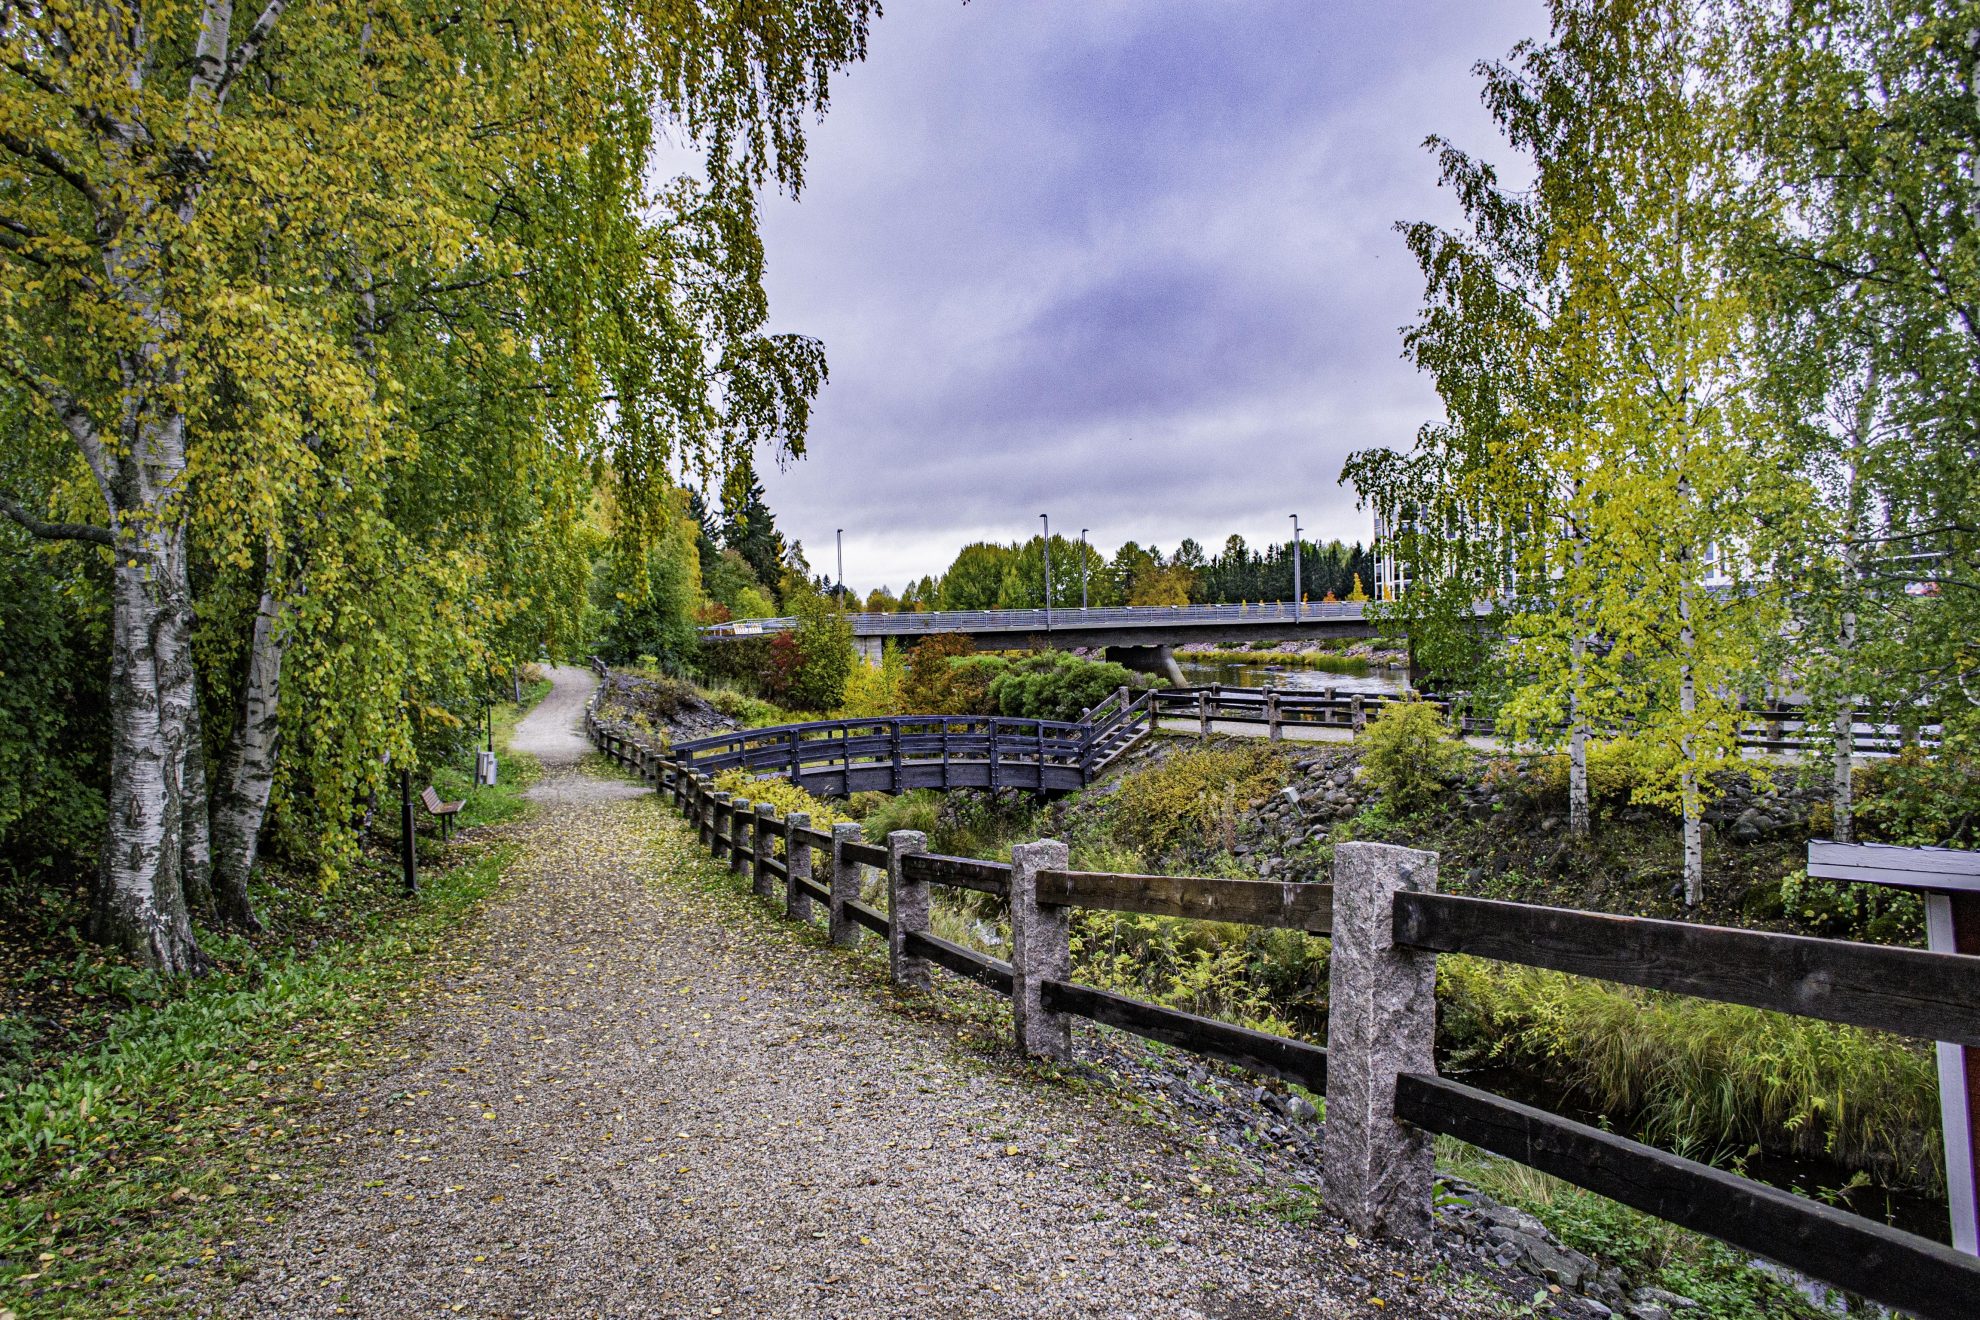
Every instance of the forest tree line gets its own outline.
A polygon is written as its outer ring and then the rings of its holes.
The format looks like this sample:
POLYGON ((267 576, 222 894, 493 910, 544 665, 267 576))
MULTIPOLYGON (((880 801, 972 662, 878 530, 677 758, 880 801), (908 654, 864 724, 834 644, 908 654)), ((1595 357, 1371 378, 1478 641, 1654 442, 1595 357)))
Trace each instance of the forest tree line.
MULTIPOLYGON (((1294 600, 1294 545, 1291 540, 1255 549, 1241 536, 1232 534, 1214 556, 1193 538, 1185 538, 1171 554, 1129 540, 1109 558, 1087 543, 1055 534, 1050 540, 1051 606, 1077 609, 1084 600, 1091 608, 1294 600)), ((915 579, 898 596, 883 586, 870 591, 860 605, 869 612, 1043 608, 1046 595, 1046 542, 1040 535, 1018 544, 979 542, 965 546, 944 572, 915 579)), ((1299 594, 1311 601, 1365 600, 1374 578, 1372 557, 1362 544, 1302 541, 1299 550, 1299 594)))

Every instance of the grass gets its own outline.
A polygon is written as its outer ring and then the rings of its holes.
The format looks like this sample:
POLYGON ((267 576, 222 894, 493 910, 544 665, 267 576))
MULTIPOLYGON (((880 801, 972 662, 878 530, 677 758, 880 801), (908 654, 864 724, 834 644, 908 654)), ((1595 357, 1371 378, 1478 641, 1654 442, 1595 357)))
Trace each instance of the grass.
POLYGON ((1458 1062, 1513 1068, 1527 1081, 1615 1121, 1645 1140, 1724 1166, 1759 1153, 1813 1160, 1870 1175, 1882 1187, 1944 1195, 1936 1070, 1924 1046, 1886 1033, 1468 958, 1440 958, 1441 1029, 1458 1062))
MULTIPOLYGON (((10 1030, 0 1062, 0 1318, 166 1313, 200 1275, 227 1268, 238 1241, 259 1221, 272 1221, 295 1179, 309 1171, 318 1105, 377 1062, 382 1028, 418 1007, 426 981, 462 955, 457 928, 498 885, 513 848, 458 838, 444 855, 452 864, 423 871, 417 899, 400 896, 396 870, 383 856, 328 896, 308 883, 258 886, 257 905, 276 933, 257 937, 201 932, 215 970, 197 979, 167 980, 94 950, 43 958, 19 971, 23 982, 63 1008, 37 1040, 23 1018, 0 1019, 10 1030)), ((511 753, 502 760, 502 784, 469 792, 458 824, 469 826, 513 818, 526 809, 520 793, 538 773, 532 759, 511 753)), ((456 766, 435 774, 436 787, 453 797, 469 776, 456 766)), ((504 743, 522 708, 497 708, 497 740, 504 743)))
POLYGON ((255 1218, 265 1216, 306 1163, 297 1143, 312 1136, 311 1114, 320 1099, 341 1089, 349 1073, 376 1063, 380 1026, 415 1006, 417 985, 457 946, 451 934, 472 908, 495 888, 510 851, 484 848, 455 868, 425 876, 418 900, 392 898, 390 877, 376 877, 347 933, 303 951, 279 948, 263 952, 237 936, 206 939, 220 969, 200 979, 169 984, 125 964, 93 958, 32 973, 65 976, 106 1004, 98 1044, 53 1061, 0 1095, 0 1309, 19 1316, 91 1316, 160 1309, 161 1296, 218 1259, 255 1218))
POLYGON ((1497 1200, 1535 1215, 1567 1246, 1622 1269, 1634 1286, 1655 1286, 1699 1301, 1702 1314, 1718 1320, 1780 1319, 1819 1315, 1783 1281, 1748 1265, 1745 1253, 1454 1139, 1436 1137, 1437 1164, 1497 1200))

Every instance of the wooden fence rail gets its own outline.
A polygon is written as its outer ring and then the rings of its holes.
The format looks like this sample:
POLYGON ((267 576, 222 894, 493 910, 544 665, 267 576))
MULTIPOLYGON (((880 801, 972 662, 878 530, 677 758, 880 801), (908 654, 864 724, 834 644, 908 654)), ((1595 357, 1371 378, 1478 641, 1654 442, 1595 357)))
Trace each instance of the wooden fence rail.
POLYGON ((1019 845, 1009 865, 928 853, 921 833, 897 830, 884 847, 859 840, 856 824, 818 831, 801 812, 785 815, 715 790, 706 760, 640 750, 586 711, 586 731, 600 750, 672 801, 711 852, 773 898, 781 880, 789 915, 810 921, 813 902, 824 904, 833 941, 846 944, 868 929, 888 941, 893 976, 905 986, 925 986, 931 965, 1011 998, 1020 1049, 1047 1058, 1070 1057, 1070 1018, 1081 1017, 1325 1094, 1324 1165, 1328 1206, 1358 1229, 1422 1243, 1431 1231, 1431 1133, 1445 1133, 1925 1320, 1968 1320, 1980 1295, 1980 1261, 1933 1241, 1436 1075, 1433 1056, 1436 956, 1455 952, 1939 1040, 1980 1044, 1980 957, 1597 914, 1435 894, 1436 854, 1368 842, 1337 844, 1332 885, 1073 872, 1059 842, 1019 845), (1197 1016, 1072 981, 1068 913, 1080 907, 1303 930, 1333 937, 1327 1048, 1197 1016), (931 885, 986 893, 1009 901, 1014 955, 1009 963, 938 938, 928 928, 931 885), (887 911, 864 903, 861 875, 871 869, 887 874, 887 911), (814 879, 813 851, 821 852, 825 883, 814 879))
MULTIPOLYGON (((1237 688, 1216 684, 1155 690, 1150 696, 1156 719, 1195 721, 1199 733, 1207 737, 1214 723, 1266 726, 1269 737, 1278 740, 1286 728, 1316 728, 1358 732, 1387 705, 1419 697, 1402 694, 1345 692, 1327 686, 1318 690, 1237 688)), ((1743 712, 1735 740, 1740 747, 1758 752, 1803 753, 1830 747, 1834 719, 1796 706, 1758 707, 1743 712)), ((1893 755, 1910 742, 1933 746, 1938 740, 1938 726, 1927 725, 1908 730, 1880 720, 1870 712, 1858 712, 1853 724, 1852 745, 1857 754, 1893 755)), ((1460 734, 1492 737, 1498 731, 1493 720, 1460 714, 1453 720, 1460 734)), ((1450 714, 1454 708, 1450 701, 1433 696, 1420 698, 1450 714)))

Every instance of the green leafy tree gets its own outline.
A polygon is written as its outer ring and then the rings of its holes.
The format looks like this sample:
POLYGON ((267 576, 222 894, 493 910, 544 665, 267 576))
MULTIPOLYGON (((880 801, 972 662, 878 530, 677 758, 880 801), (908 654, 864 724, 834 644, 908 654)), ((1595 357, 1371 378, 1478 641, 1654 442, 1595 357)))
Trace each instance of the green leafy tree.
POLYGON ((458 742, 498 661, 533 637, 568 646, 586 626, 585 484, 597 459, 621 480, 618 527, 637 560, 662 513, 670 463, 725 467, 756 446, 797 448, 824 365, 814 342, 765 334, 753 191, 770 178, 799 182, 803 116, 821 106, 830 70, 862 53, 868 3, 769 3, 746 10, 546 4, 441 16, 409 4, 263 7, 254 15, 208 0, 155 10, 114 4, 91 11, 84 41, 65 7, 17 12, 0 33, 0 101, 13 128, 0 146, 0 360, 27 461, 9 470, 0 510, 33 535, 97 546, 108 573, 109 816, 93 925, 98 935, 168 972, 199 967, 191 911, 210 892, 245 925, 245 877, 270 809, 282 834, 318 837, 326 877, 349 844, 349 803, 458 742), (645 175, 656 113, 707 148, 708 181, 649 194, 645 175), (209 709, 230 716, 208 739, 201 714, 209 709))
POLYGON ((942 577, 939 595, 940 607, 945 610, 982 610, 996 608, 1004 583, 1006 568, 1016 552, 1009 547, 988 543, 975 543, 963 547, 942 577))

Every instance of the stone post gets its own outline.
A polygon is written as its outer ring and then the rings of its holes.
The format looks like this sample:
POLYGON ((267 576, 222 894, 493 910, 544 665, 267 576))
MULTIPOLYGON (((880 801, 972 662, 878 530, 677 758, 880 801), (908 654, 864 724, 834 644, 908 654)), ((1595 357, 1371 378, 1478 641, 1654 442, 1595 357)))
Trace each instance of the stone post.
POLYGON ((907 878, 903 863, 906 855, 926 853, 926 834, 919 831, 892 831, 887 837, 890 922, 890 966, 894 982, 903 987, 925 991, 933 987, 927 959, 904 952, 908 933, 928 933, 930 923, 930 891, 927 883, 907 878))
POLYGON ((1282 740, 1282 734, 1280 710, 1280 695, 1275 689, 1267 692, 1265 698, 1265 710, 1269 741, 1277 742, 1282 740))
POLYGON ((1354 842, 1336 845, 1333 864, 1334 902, 1324 1146, 1325 1193, 1328 1204, 1359 1231, 1426 1246, 1430 1239, 1433 1159, 1430 1135, 1394 1117, 1396 1078, 1401 1073, 1434 1074, 1435 955, 1397 948, 1393 938, 1393 897, 1400 891, 1434 892, 1439 855, 1385 844, 1354 842))
POLYGON ((757 896, 767 899, 776 897, 771 867, 776 820, 774 804, 768 801, 761 801, 756 804, 753 836, 755 851, 753 870, 753 890, 757 896))
POLYGON ((710 820, 708 830, 711 855, 719 861, 727 856, 729 843, 728 826, 725 818, 732 796, 723 790, 713 794, 710 820))
POLYGON ((1351 697, 1351 724, 1354 732, 1357 736, 1364 730, 1366 723, 1366 715, 1364 697, 1359 693, 1353 693, 1351 697))
POLYGON ((829 935, 833 945, 850 946, 857 942, 860 929, 845 906, 860 897, 859 867, 843 855, 844 844, 861 842, 861 826, 856 822, 840 822, 832 827, 832 844, 829 912, 829 935))
POLYGON ((1199 724, 1199 737, 1206 740, 1209 736, 1211 729, 1211 721, 1207 696, 1200 690, 1197 694, 1197 713, 1199 724))
POLYGON ((1013 942, 1013 1012, 1017 1045, 1023 1054, 1065 1062, 1071 1058, 1070 1018, 1064 1014, 1044 1011, 1040 1002, 1041 986, 1046 980, 1070 981, 1071 968, 1069 911, 1063 907, 1036 902, 1036 878, 1041 871, 1067 869, 1069 858, 1068 845, 1055 839, 1014 846, 1010 879, 1010 907, 1013 942))
POLYGON ((745 873, 746 864, 744 854, 749 847, 753 815, 753 804, 750 799, 738 797, 731 802, 730 831, 731 840, 728 855, 728 864, 731 874, 740 876, 745 873))
POLYGON ((809 893, 801 887, 800 882, 812 880, 812 849, 810 843, 803 839, 800 832, 810 827, 811 816, 804 812, 789 812, 784 819, 786 876, 786 918, 806 924, 811 923, 813 904, 809 893))

